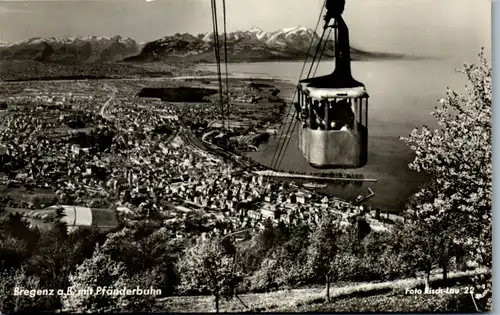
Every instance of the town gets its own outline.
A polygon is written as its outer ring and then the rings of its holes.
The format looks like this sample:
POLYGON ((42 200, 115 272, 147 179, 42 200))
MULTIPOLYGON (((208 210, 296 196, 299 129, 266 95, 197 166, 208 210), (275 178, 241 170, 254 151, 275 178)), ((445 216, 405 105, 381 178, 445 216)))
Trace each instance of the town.
MULTIPOLYGON (((181 238, 184 234, 185 220, 201 214, 206 219, 204 230, 213 231, 216 226, 223 226, 226 232, 262 228, 265 220, 292 225, 300 221, 317 222, 324 211, 332 211, 348 225, 354 216, 364 215, 374 230, 380 230, 403 218, 315 192, 314 189, 263 176, 259 171, 263 168, 244 161, 236 154, 222 154, 221 139, 239 138, 274 128, 279 124, 280 110, 279 90, 272 85, 243 82, 235 82, 231 95, 235 100, 228 117, 237 127, 232 127, 232 134, 214 138, 209 135, 221 132, 214 124, 220 117, 216 101, 193 103, 166 102, 156 98, 138 96, 138 92, 146 85, 139 79, 123 81, 117 80, 63 82, 18 82, 4 83, 4 89, 12 92, 1 101, 7 106, 1 113, 0 137, 2 185, 9 211, 27 213, 33 224, 41 225, 48 216, 34 213, 61 205, 75 212, 67 221, 71 226, 90 225, 109 228, 116 224, 146 219, 174 228, 181 238), (219 137, 219 151, 209 148, 219 137), (91 217, 86 220, 77 220, 73 218, 91 217)), ((182 82, 170 80, 172 86, 181 86, 182 82)), ((210 87, 210 81, 197 84, 210 87)))

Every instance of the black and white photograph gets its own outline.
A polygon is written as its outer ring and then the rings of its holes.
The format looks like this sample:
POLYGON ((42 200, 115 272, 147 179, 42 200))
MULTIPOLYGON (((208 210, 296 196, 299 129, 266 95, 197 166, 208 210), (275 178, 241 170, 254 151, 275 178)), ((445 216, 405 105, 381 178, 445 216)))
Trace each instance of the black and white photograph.
POLYGON ((471 313, 492 311, 492 1, 484 0, 0 0, 0 314, 33 313, 266 313, 471 313))

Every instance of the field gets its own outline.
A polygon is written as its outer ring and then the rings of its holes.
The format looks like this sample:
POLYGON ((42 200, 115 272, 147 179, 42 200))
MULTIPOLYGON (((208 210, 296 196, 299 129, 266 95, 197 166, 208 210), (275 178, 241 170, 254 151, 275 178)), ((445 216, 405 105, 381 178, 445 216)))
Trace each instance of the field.
POLYGON ((355 297, 343 299, 330 303, 319 305, 306 305, 296 308, 295 311, 302 312, 324 312, 357 313, 370 312, 381 313, 428 312, 476 312, 472 301, 470 295, 408 295, 393 293, 384 295, 365 297, 355 297))
MULTIPOLYGON (((119 224, 115 212, 108 209, 90 209, 91 216, 86 212, 84 207, 77 207, 77 213, 80 217, 77 217, 76 225, 81 224, 84 226, 97 226, 100 228, 108 228, 115 227, 119 224)), ((50 227, 49 221, 45 222, 43 219, 44 217, 51 218, 55 213, 53 209, 47 209, 35 210, 19 208, 8 208, 5 209, 11 213, 26 213, 27 216, 32 223, 40 227, 50 227)), ((73 207, 70 207, 63 220, 69 225, 75 224, 75 210, 72 211, 73 207)))
MULTIPOLYGON (((345 312, 361 312, 360 306, 364 303, 371 303, 365 310, 385 312, 390 311, 398 312, 409 311, 420 311, 425 303, 438 306, 457 297, 442 295, 405 295, 405 289, 423 287, 424 279, 402 279, 393 281, 374 283, 332 284, 330 295, 333 303, 325 303, 325 287, 318 287, 306 289, 283 290, 269 293, 243 294, 238 298, 227 301, 221 299, 220 312, 243 312, 247 311, 268 312, 337 312, 336 305, 342 306, 345 312), (403 299, 406 303, 398 303, 403 299), (357 302, 361 304, 356 306, 357 302)), ((171 312, 182 312, 188 309, 192 312, 214 312, 214 298, 210 296, 194 296, 192 297, 169 297, 160 300, 160 309, 171 312)), ((443 282, 442 275, 435 275, 431 278, 432 288, 438 288, 452 287, 457 288, 469 283, 471 275, 483 273, 484 269, 470 272, 458 272, 450 274, 448 282, 443 282)))

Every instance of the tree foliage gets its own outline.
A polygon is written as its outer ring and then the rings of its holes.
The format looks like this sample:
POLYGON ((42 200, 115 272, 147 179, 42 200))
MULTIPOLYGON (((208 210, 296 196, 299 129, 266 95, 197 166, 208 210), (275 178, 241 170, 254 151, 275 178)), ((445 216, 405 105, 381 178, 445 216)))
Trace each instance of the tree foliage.
MULTIPOLYGON (((477 264, 491 268, 492 183, 492 95, 491 70, 482 50, 479 55, 479 64, 466 64, 460 72, 464 74, 469 82, 463 95, 450 89, 446 97, 440 100, 440 105, 433 114, 440 127, 437 131, 424 126, 421 131, 415 130, 409 136, 403 139, 416 155, 415 159, 410 165, 410 169, 431 174, 433 179, 416 194, 412 204, 418 220, 422 222, 447 222, 441 226, 453 226, 452 239, 457 243, 467 246, 472 252, 477 264)), ((491 284, 477 284, 483 291, 476 297, 490 299, 491 284)))
POLYGON ((313 274, 321 275, 325 278, 326 286, 326 297, 328 301, 330 297, 330 283, 336 270, 335 261, 336 257, 339 253, 339 241, 343 232, 341 229, 340 222, 331 215, 324 215, 321 220, 320 223, 311 235, 310 245, 308 249, 308 267, 313 274))
POLYGON ((62 296, 63 310, 73 312, 108 312, 131 311, 142 311, 151 310, 154 304, 156 296, 149 294, 110 294, 98 292, 98 287, 108 290, 133 289, 137 288, 144 289, 149 289, 155 283, 150 277, 150 272, 140 272, 134 275, 130 274, 123 263, 114 261, 110 255, 104 253, 97 245, 93 256, 78 266, 76 272, 69 276, 70 286, 73 293, 62 296), (89 295, 88 291, 90 288, 93 290, 89 295))
MULTIPOLYGON (((90 288, 96 291, 98 286, 113 289, 118 289, 117 284, 121 277, 125 274, 126 270, 123 263, 118 263, 112 260, 110 255, 102 254, 98 246, 96 248, 94 254, 90 259, 86 259, 77 269, 75 273, 70 275, 69 279, 71 288, 77 292, 80 290, 86 290, 90 288)), ((117 296, 96 294, 75 294, 62 297, 63 307, 63 311, 80 312, 92 312, 115 311, 120 310, 117 296)))
POLYGON ((361 265, 365 264, 370 267, 370 274, 379 277, 380 280, 394 280, 400 278, 406 278, 413 275, 411 266, 404 261, 403 251, 404 235, 403 231, 395 228, 387 233, 387 231, 379 232, 372 231, 362 242, 363 250, 361 265))
POLYGON ((39 306, 37 302, 38 298, 24 295, 15 295, 15 288, 24 289, 29 289, 38 288, 39 284, 39 278, 35 276, 29 276, 26 274, 24 269, 21 268, 14 271, 4 271, 0 273, 0 312, 19 312, 36 311, 39 306))
POLYGON ((221 297, 232 297, 236 286, 241 278, 241 272, 236 267, 234 260, 235 256, 230 254, 220 238, 207 239, 199 237, 194 245, 186 249, 183 257, 178 261, 178 271, 181 278, 179 289, 182 292, 198 292, 202 293, 209 292, 215 297, 216 311, 219 312, 219 301, 221 297))
POLYGON ((180 246, 172 233, 164 228, 153 231, 134 230, 129 228, 125 228, 119 232, 108 235, 108 238, 101 248, 103 253, 108 254, 115 262, 122 262, 128 272, 133 273, 138 270, 145 271, 151 271, 150 278, 155 276, 155 286, 160 289, 166 295, 174 293, 175 288, 178 283, 178 279, 175 268, 175 264, 180 253, 180 246), (156 272, 160 270, 163 272, 156 272))
POLYGON ((438 266, 440 254, 443 250, 440 235, 428 224, 419 221, 417 224, 411 223, 405 225, 402 232, 402 246, 408 250, 406 250, 401 252, 402 259, 413 271, 425 271, 425 286, 427 290, 429 287, 430 273, 432 269, 438 266))

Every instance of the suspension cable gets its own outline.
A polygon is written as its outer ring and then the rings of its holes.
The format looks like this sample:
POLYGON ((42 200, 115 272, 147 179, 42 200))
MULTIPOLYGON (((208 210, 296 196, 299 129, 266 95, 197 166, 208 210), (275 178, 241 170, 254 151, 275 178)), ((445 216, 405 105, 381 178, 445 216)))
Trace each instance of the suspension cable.
MULTIPOLYGON (((275 169, 279 168, 284 157, 289 144, 291 139, 291 137, 295 129, 296 125, 293 121, 297 112, 295 108, 294 113, 292 119, 292 123, 288 125, 287 138, 286 136, 282 146, 276 162, 275 169), (291 132, 289 133, 290 129, 291 127, 291 132)), ((324 28, 319 42, 316 48, 316 51, 314 56, 310 67, 308 72, 307 79, 309 78, 315 62, 321 47, 321 43, 324 37, 326 30, 324 28)))
MULTIPOLYGON (((317 61, 315 69, 313 73, 313 77, 315 77, 322 58, 323 56, 328 43, 328 39, 330 38, 331 32, 332 29, 330 28, 328 32, 327 39, 324 44, 323 48, 319 56, 318 63, 317 61)), ((279 167, 283 158, 284 157, 282 157, 277 167, 279 167)), ((294 125, 291 133, 293 134, 295 127, 295 125, 294 125)), ((289 143, 287 143, 286 147, 288 147, 289 143)), ((335 50, 335 45, 334 48, 335 50)), ((290 141, 289 139, 288 142, 290 141)), ((286 153, 286 148, 285 151, 286 153)))
MULTIPOLYGON (((313 67, 321 47, 321 43, 323 40, 326 30, 327 29, 324 29, 321 36, 320 41, 317 47, 316 46, 316 51, 311 64, 309 71, 307 75, 307 78, 309 78, 311 74, 313 67)), ((320 58, 321 60, 321 55, 320 58)), ((318 62, 319 64, 319 61, 318 62)))
POLYGON ((219 86, 219 97, 221 109, 222 121, 222 125, 224 131, 225 129, 224 109, 223 102, 223 95, 222 78, 220 60, 220 47, 218 29, 218 22, 217 15, 216 0, 211 0, 212 17, 214 38, 214 50, 216 59, 217 69, 217 74, 219 86))
MULTIPOLYGON (((275 165, 277 161, 276 159, 276 152, 277 154, 279 150, 281 155, 280 145, 283 145, 282 141, 283 133, 285 127, 283 127, 280 131, 280 133, 278 137, 278 145, 274 152, 273 157, 271 163, 271 168, 275 169, 275 165)), ((303 73, 314 42, 314 36, 313 36, 310 43, 306 57, 304 61, 298 81, 300 81, 302 78, 303 73)), ((318 27, 321 20, 321 17, 324 9, 324 5, 321 11, 315 28, 314 33, 316 33, 318 27)), ((290 115, 290 111, 294 110, 293 106, 289 106, 287 115, 285 117, 285 124, 290 115)), ((294 91, 292 100, 292 104, 294 103, 298 88, 298 86, 296 86, 294 91)), ((295 116, 295 110, 291 118, 292 122, 295 116)), ((286 132, 288 133, 289 128, 286 132)), ((325 0, 325 4, 326 4, 326 0, 325 0)))
MULTIPOLYGON (((297 112, 295 109, 292 118, 292 123, 288 125, 288 130, 287 128, 286 136, 278 154, 278 156, 274 168, 278 169, 285 155, 286 149, 287 149, 293 133, 295 129, 295 125, 293 121, 297 112), (290 129, 291 127, 291 131, 290 133, 290 129)), ((309 78, 316 59, 321 46, 320 43, 322 42, 325 32, 325 30, 323 30, 320 40, 317 47, 316 46, 316 51, 311 64, 310 68, 308 72, 307 78, 309 78)))
MULTIPOLYGON (((301 70, 298 81, 302 80, 302 76, 314 42, 314 35, 312 38, 301 70)), ((284 129, 284 126, 280 131, 278 138, 278 145, 273 155, 271 162, 271 168, 275 169, 274 168, 276 155, 278 153, 282 138, 284 129)), ((323 14, 324 9, 326 5, 326 0, 325 0, 322 7, 315 27, 314 34, 316 34, 318 28, 321 21, 321 18, 323 14)), ((291 111, 296 109, 292 106, 289 106, 288 111, 285 117, 285 123, 290 115, 291 111)), ((292 105, 294 103, 298 88, 296 85, 293 95, 292 101, 292 105)), ((292 118, 292 123, 295 115, 295 110, 292 118)))
MULTIPOLYGON (((326 40, 321 53, 319 57, 318 61, 316 65, 316 67, 313 73, 313 77, 315 77, 322 58, 326 49, 328 42, 329 39, 331 35, 332 28, 330 28, 326 37, 328 39, 326 40)), ((334 51, 335 51, 335 46, 333 47, 334 51)))
POLYGON ((228 128, 229 126, 229 117, 230 113, 229 109, 230 105, 229 92, 228 69, 228 61, 227 40, 227 29, 226 8, 226 1, 222 0, 223 6, 223 13, 224 35, 224 49, 225 57, 224 55, 225 67, 225 73, 226 95, 226 100, 227 104, 226 111, 226 117, 228 121, 228 128))
POLYGON ((224 103, 223 88, 222 77, 221 62, 220 41, 218 23, 218 17, 216 3, 217 0, 214 0, 215 23, 216 31, 217 49, 218 61, 217 66, 218 64, 218 74, 220 99, 221 105, 223 125, 223 131, 225 131, 227 126, 226 126, 225 122, 224 103))

